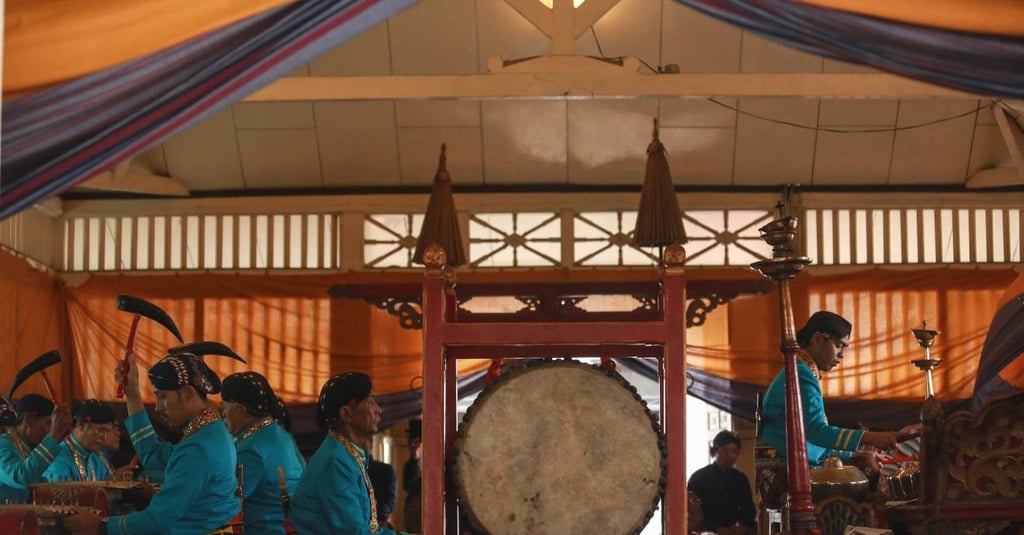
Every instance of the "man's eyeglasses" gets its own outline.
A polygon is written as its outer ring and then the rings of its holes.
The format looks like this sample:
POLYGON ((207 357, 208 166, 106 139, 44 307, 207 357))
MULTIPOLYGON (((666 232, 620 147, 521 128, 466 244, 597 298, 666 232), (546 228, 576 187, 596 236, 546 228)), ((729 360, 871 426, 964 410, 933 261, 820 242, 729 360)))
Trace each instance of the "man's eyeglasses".
POLYGON ((850 344, 842 341, 827 333, 819 333, 823 335, 822 336, 831 341, 837 351, 842 351, 848 348, 850 344))

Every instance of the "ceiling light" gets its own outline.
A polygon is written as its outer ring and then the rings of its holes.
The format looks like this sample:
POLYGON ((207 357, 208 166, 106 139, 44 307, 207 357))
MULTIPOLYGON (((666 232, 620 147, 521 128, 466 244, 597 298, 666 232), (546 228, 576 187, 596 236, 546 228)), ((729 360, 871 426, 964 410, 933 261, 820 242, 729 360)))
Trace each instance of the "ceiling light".
MULTIPOLYGON (((553 8, 553 0, 538 0, 548 8, 551 9, 553 8)), ((576 8, 585 2, 585 0, 573 0, 573 7, 576 8)))

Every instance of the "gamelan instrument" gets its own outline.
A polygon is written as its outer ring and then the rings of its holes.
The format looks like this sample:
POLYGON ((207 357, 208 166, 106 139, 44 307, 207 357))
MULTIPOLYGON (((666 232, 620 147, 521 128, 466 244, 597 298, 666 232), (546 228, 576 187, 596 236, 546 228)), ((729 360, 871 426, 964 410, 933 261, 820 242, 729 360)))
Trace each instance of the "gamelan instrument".
POLYGON ((62 524, 63 519, 81 512, 95 512, 86 507, 67 505, 13 504, 9 505, 0 505, 0 535, 70 535, 70 532, 65 529, 62 524))
POLYGON ((605 535, 638 534, 652 517, 664 490, 666 450, 657 419, 637 393, 619 374, 603 368, 569 360, 531 361, 526 366, 506 373, 486 388, 469 409, 458 432, 455 477, 462 506, 475 526, 493 535, 522 534, 600 533, 605 535))
POLYGON ((102 516, 126 515, 144 509, 152 498, 150 492, 139 483, 131 481, 73 481, 69 482, 29 484, 34 504, 60 504, 87 507, 98 510, 102 516))

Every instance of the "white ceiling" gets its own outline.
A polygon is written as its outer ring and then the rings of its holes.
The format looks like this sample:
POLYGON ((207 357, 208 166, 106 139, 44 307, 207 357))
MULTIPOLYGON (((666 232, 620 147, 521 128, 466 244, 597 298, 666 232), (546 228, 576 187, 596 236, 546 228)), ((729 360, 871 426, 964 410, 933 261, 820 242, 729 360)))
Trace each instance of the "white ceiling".
MULTIPOLYGON (((456 186, 541 186, 640 185, 653 118, 658 118, 674 178, 678 185, 718 186, 766 186, 790 183, 826 186, 961 185, 977 171, 1011 164, 1011 157, 987 98, 826 99, 771 96, 715 99, 650 96, 625 98, 418 99, 341 101, 241 102, 136 157, 131 166, 133 173, 170 176, 192 191, 285 189, 292 190, 423 187, 433 178, 440 143, 448 143, 448 166, 456 186), (801 128, 764 120, 748 113, 808 127, 801 128), (959 115, 963 116, 918 128, 904 128, 959 115), (838 134, 821 128, 851 131, 838 134)), ((488 57, 511 59, 548 54, 551 41, 504 0, 425 0, 296 71, 292 76, 476 75, 488 73, 488 57)), ((651 66, 677 64, 682 73, 870 73, 868 69, 817 57, 778 45, 700 14, 671 0, 621 0, 576 41, 576 54, 599 56, 595 33, 605 56, 636 56, 651 66)))

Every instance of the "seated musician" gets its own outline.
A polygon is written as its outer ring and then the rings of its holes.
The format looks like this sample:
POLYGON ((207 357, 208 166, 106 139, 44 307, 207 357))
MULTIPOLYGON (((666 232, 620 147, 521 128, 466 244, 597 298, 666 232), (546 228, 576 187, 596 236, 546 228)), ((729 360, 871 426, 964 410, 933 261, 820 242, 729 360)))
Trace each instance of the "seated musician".
POLYGON ((42 476, 49 482, 88 481, 106 480, 110 474, 104 466, 89 462, 91 456, 97 451, 116 418, 113 409, 101 401, 94 399, 88 399, 77 404, 73 411, 73 426, 71 432, 58 447, 59 453, 54 461, 42 476))
POLYGON ((713 463, 697 471, 690 477, 687 487, 689 491, 695 493, 700 499, 703 520, 697 530, 713 532, 725 535, 740 535, 746 533, 753 534, 756 528, 754 504, 748 478, 734 467, 741 451, 741 442, 738 436, 730 431, 722 431, 713 438, 711 453, 716 459, 713 463))
POLYGON ((372 383, 367 375, 359 373, 345 373, 332 378, 322 387, 317 406, 317 420, 319 425, 328 430, 328 435, 309 462, 292 499, 290 519, 297 532, 303 535, 364 535, 393 534, 393 530, 383 527, 378 519, 374 493, 367 470, 367 454, 360 444, 366 444, 378 429, 381 411, 372 393, 372 383))
MULTIPOLYGON (((825 412, 820 380, 821 374, 835 368, 840 363, 849 344, 852 325, 842 317, 829 311, 820 311, 813 314, 797 334, 797 341, 800 348, 796 356, 808 460, 811 466, 818 466, 828 457, 838 457, 844 460, 852 460, 859 465, 870 465, 877 471, 878 450, 895 447, 900 434, 893 432, 877 432, 843 428, 829 425, 825 412)), ((783 458, 787 452, 784 371, 780 371, 771 383, 765 395, 762 408, 764 420, 763 437, 776 451, 783 458)))
POLYGON ((173 446, 158 439, 143 405, 135 355, 128 355, 129 370, 125 389, 128 415, 125 425, 144 466, 157 465, 164 467, 166 475, 161 489, 144 510, 122 516, 112 516, 107 521, 92 513, 79 513, 64 520, 65 528, 75 533, 148 534, 197 535, 213 531, 226 524, 239 513, 240 506, 236 493, 236 451, 230 435, 220 416, 220 412, 207 401, 207 395, 220 393, 221 381, 198 356, 188 353, 180 353, 163 358, 148 373, 156 398, 156 411, 164 416, 170 426, 183 429, 182 440, 173 446))
POLYGON ((111 424, 107 433, 103 436, 98 449, 89 458, 90 469, 97 473, 104 472, 108 474, 107 480, 131 480, 137 467, 137 458, 119 468, 115 468, 112 460, 120 450, 122 434, 119 422, 115 419, 111 424))
POLYGON ((54 460, 59 450, 59 444, 67 434, 71 420, 69 412, 66 408, 55 407, 54 403, 42 396, 35 394, 27 394, 19 401, 16 408, 7 398, 0 396, 0 500, 9 503, 27 503, 31 497, 27 485, 44 481, 43 474, 54 460))
POLYGON ((290 424, 286 407, 273 391, 265 377, 258 373, 249 371, 230 375, 224 379, 222 392, 223 418, 234 438, 239 462, 242 466, 242 475, 244 529, 246 533, 285 534, 285 513, 278 469, 283 470, 286 496, 294 493, 305 464, 294 440, 287 430, 290 424))

